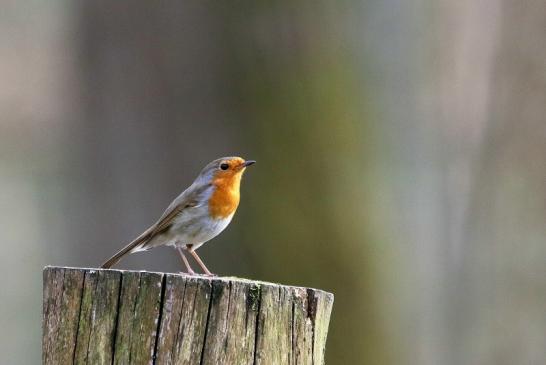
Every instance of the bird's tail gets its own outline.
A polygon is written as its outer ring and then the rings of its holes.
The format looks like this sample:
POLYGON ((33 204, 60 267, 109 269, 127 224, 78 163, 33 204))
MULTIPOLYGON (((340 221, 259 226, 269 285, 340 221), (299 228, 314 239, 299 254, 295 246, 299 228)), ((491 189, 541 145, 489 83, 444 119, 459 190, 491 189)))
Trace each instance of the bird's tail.
POLYGON ((139 250, 145 243, 151 239, 152 234, 152 230, 149 229, 143 233, 138 237, 130 243, 101 265, 101 267, 106 269, 110 268, 121 260, 125 256, 129 254, 139 250))

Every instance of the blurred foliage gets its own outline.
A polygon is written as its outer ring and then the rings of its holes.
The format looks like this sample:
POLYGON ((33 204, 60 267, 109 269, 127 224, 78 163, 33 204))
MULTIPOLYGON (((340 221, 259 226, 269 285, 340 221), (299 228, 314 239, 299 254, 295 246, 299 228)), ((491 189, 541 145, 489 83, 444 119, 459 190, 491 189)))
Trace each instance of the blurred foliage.
POLYGON ((225 45, 227 83, 232 90, 232 104, 236 114, 230 125, 240 131, 247 146, 259 163, 246 189, 252 197, 244 217, 240 217, 242 244, 248 246, 257 275, 272 280, 306 286, 312 285, 334 291, 336 299, 328 349, 328 363, 386 363, 384 341, 377 323, 378 310, 374 290, 378 282, 373 267, 371 220, 367 218, 371 211, 364 187, 375 183, 366 176, 375 139, 371 126, 373 110, 364 87, 357 81, 364 76, 354 74, 356 60, 344 46, 349 37, 345 29, 337 24, 344 16, 332 12, 327 3, 308 4, 291 2, 265 5, 248 5, 241 14, 240 9, 228 9, 220 15, 224 20, 221 43, 225 45))
MULTIPOLYGON (((545 2, 476 1, 280 1, 221 3, 211 1, 163 2, 73 2, 23 3, 7 0, 0 18, 0 64, 0 201, 5 213, 0 223, 0 241, 5 245, 0 274, 3 278, 0 345, 4 363, 23 364, 40 361, 40 272, 43 265, 95 266, 154 221, 173 198, 190 183, 205 163, 220 156, 236 154, 259 161, 244 178, 241 206, 232 224, 222 235, 200 249, 200 255, 219 273, 321 288, 336 294, 327 348, 328 364, 542 364, 546 360, 546 326, 545 163, 544 106, 546 102, 545 2)), ((169 248, 133 255, 121 263, 121 268, 179 271, 179 258, 169 248)))

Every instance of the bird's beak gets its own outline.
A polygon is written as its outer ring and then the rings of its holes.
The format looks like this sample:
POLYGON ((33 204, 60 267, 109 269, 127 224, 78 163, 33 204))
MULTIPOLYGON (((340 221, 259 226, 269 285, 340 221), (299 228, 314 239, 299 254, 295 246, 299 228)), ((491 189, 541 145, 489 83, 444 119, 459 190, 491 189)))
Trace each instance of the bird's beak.
POLYGON ((246 161, 242 164, 242 167, 246 167, 245 168, 257 162, 253 160, 248 160, 246 161))

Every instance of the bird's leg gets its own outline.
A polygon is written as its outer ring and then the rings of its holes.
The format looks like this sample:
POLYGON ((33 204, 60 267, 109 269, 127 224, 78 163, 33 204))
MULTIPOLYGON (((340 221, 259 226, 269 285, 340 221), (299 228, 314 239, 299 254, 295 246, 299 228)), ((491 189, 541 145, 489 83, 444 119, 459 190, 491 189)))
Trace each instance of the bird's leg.
POLYGON ((182 250, 180 247, 177 247, 177 250, 184 264, 188 274, 192 274, 193 275, 195 274, 194 270, 190 267, 189 263, 182 250))
POLYGON ((188 250, 195 260, 200 266, 202 268, 206 275, 211 276, 216 276, 216 275, 211 273, 200 258, 194 250, 190 248, 188 250))

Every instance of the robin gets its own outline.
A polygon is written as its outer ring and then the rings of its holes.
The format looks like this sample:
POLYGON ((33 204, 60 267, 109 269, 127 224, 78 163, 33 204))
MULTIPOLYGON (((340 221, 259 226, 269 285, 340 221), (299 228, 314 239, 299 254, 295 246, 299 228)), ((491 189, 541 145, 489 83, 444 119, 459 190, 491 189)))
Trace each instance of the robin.
POLYGON ((207 275, 213 275, 208 269, 197 254, 196 249, 222 232, 228 225, 232 219, 240 201, 240 186, 241 178, 246 168, 256 162, 252 160, 245 160, 239 157, 224 157, 210 162, 201 172, 190 187, 181 193, 168 207, 156 223, 154 224, 103 264, 101 268, 110 268, 126 255, 136 252, 143 251, 162 245, 173 246, 178 252, 188 273, 195 274, 183 251, 189 252, 207 275))

